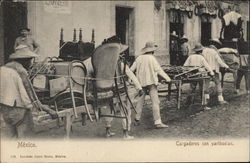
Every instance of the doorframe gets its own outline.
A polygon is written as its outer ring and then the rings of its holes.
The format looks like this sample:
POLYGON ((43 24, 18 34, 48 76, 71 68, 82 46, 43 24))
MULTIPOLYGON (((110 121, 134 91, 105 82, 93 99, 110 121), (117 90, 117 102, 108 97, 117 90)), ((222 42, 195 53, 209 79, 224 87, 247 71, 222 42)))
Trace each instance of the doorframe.
MULTIPOLYGON (((23 9, 25 9, 23 14, 25 15, 24 19, 22 19, 21 23, 17 23, 17 28, 13 31, 18 33, 16 37, 18 37, 20 33, 19 31, 20 28, 24 27, 28 27, 28 2, 26 1, 15 2, 11 1, 6 1, 1 4, 2 8, 3 22, 3 36, 4 34, 3 41, 4 50, 3 52, 4 58, 4 62, 7 62, 8 60, 9 55, 14 51, 14 43, 12 47, 13 49, 11 50, 7 50, 5 49, 10 48, 7 42, 6 38, 10 38, 9 37, 6 33, 9 33, 6 30, 7 27, 8 29, 8 24, 5 24, 6 21, 8 21, 6 17, 6 13, 8 13, 7 9, 9 8, 4 7, 5 3, 9 3, 14 4, 17 6, 15 7, 24 6, 23 9), (19 26, 19 29, 18 28, 19 26)), ((17 9, 16 14, 18 14, 18 10, 17 9)), ((9 24, 11 28, 11 26, 14 24, 9 24)), ((14 39, 16 39, 15 37, 14 39)))
POLYGON ((5 61, 5 58, 4 49, 5 51, 4 46, 4 36, 5 38, 4 31, 4 27, 3 12, 3 8, 1 4, 0 6, 0 25, 1 23, 0 30, 0 66, 4 65, 5 61))
POLYGON ((133 44, 134 47, 133 52, 135 54, 131 55, 129 51, 129 56, 135 56, 136 46, 136 7, 134 6, 119 4, 115 4, 114 7, 114 32, 116 35, 116 8, 118 7, 131 9, 131 12, 133 12, 134 18, 134 33, 133 31, 134 35, 133 42, 134 46, 133 44))

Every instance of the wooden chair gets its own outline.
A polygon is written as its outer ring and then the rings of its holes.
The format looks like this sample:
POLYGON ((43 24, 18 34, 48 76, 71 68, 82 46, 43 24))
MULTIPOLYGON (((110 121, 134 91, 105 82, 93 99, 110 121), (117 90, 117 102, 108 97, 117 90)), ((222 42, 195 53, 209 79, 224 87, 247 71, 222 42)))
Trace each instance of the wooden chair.
POLYGON ((83 117, 87 114, 90 120, 93 121, 91 116, 90 113, 90 109, 88 108, 87 101, 86 92, 87 82, 86 78, 87 72, 85 65, 80 61, 73 61, 71 62, 55 62, 54 65, 56 67, 57 71, 56 76, 62 76, 65 78, 66 82, 66 87, 61 90, 60 89, 56 95, 52 95, 52 105, 54 105, 57 112, 70 108, 73 108, 75 118, 77 118, 77 112, 76 108, 80 106, 84 106, 85 108, 85 113, 80 114, 83 117))
POLYGON ((77 42, 76 35, 76 29, 74 29, 73 34, 73 40, 71 41, 64 41, 63 37, 63 29, 61 29, 60 35, 60 39, 59 43, 60 47, 59 52, 59 58, 63 59, 65 61, 82 60, 82 61, 89 57, 89 56, 93 54, 95 47, 95 43, 94 38, 95 40, 94 28, 92 31, 92 37, 90 42, 83 42, 82 37, 82 30, 80 27, 79 32, 79 39, 77 42))
MULTIPOLYGON (((124 76, 116 76, 116 72, 118 65, 119 56, 121 48, 121 45, 117 43, 108 43, 103 45, 102 45, 97 48, 92 56, 92 63, 94 71, 95 79, 93 82, 93 93, 94 97, 92 102, 96 120, 97 120, 101 117, 107 117, 124 118, 128 121, 127 114, 127 109, 123 103, 118 86, 117 80, 122 79, 119 81, 122 81, 127 92, 126 84, 125 81, 124 76), (120 108, 120 112, 123 112, 125 116, 119 115, 117 115, 117 112, 114 107, 114 99, 118 99, 120 105, 119 110, 120 108), (101 112, 101 107, 104 105, 109 106, 111 111, 111 115, 103 115, 101 112)), ((126 91, 127 98, 129 98, 127 93, 126 91)))

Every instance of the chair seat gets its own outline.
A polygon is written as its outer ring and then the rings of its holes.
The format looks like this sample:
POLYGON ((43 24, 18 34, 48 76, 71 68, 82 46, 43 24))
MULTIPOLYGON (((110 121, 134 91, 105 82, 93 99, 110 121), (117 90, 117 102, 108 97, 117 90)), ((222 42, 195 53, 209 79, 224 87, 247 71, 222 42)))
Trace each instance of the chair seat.
MULTIPOLYGON (((49 102, 53 105, 55 101, 59 110, 62 108, 71 108, 73 105, 70 91, 69 90, 65 90, 67 91, 64 91, 60 93, 53 97, 53 99, 49 102)), ((75 90, 72 92, 74 93, 75 103, 76 106, 80 106, 84 105, 83 97, 82 93, 75 90)))
POLYGON ((87 101, 91 103, 97 100, 102 100, 113 98, 114 94, 112 90, 107 91, 97 92, 97 99, 96 99, 92 93, 87 93, 86 95, 87 101))

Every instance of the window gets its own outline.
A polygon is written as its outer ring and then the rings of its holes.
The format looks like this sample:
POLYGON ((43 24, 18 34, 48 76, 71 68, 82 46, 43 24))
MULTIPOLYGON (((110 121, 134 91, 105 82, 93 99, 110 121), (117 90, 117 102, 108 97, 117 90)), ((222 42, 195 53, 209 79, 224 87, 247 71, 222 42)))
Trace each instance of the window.
POLYGON ((174 30, 178 36, 181 37, 183 36, 184 32, 184 15, 185 13, 183 11, 171 9, 169 12, 170 18, 170 33, 173 33, 174 30))

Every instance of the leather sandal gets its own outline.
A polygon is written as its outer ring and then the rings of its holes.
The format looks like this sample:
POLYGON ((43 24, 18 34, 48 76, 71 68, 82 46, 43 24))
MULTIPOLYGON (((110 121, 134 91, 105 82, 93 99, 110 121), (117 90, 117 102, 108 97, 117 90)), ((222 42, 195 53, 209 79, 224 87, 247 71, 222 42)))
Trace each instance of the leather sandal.
POLYGON ((169 126, 165 124, 161 123, 159 124, 157 124, 155 125, 156 129, 168 128, 169 126))

